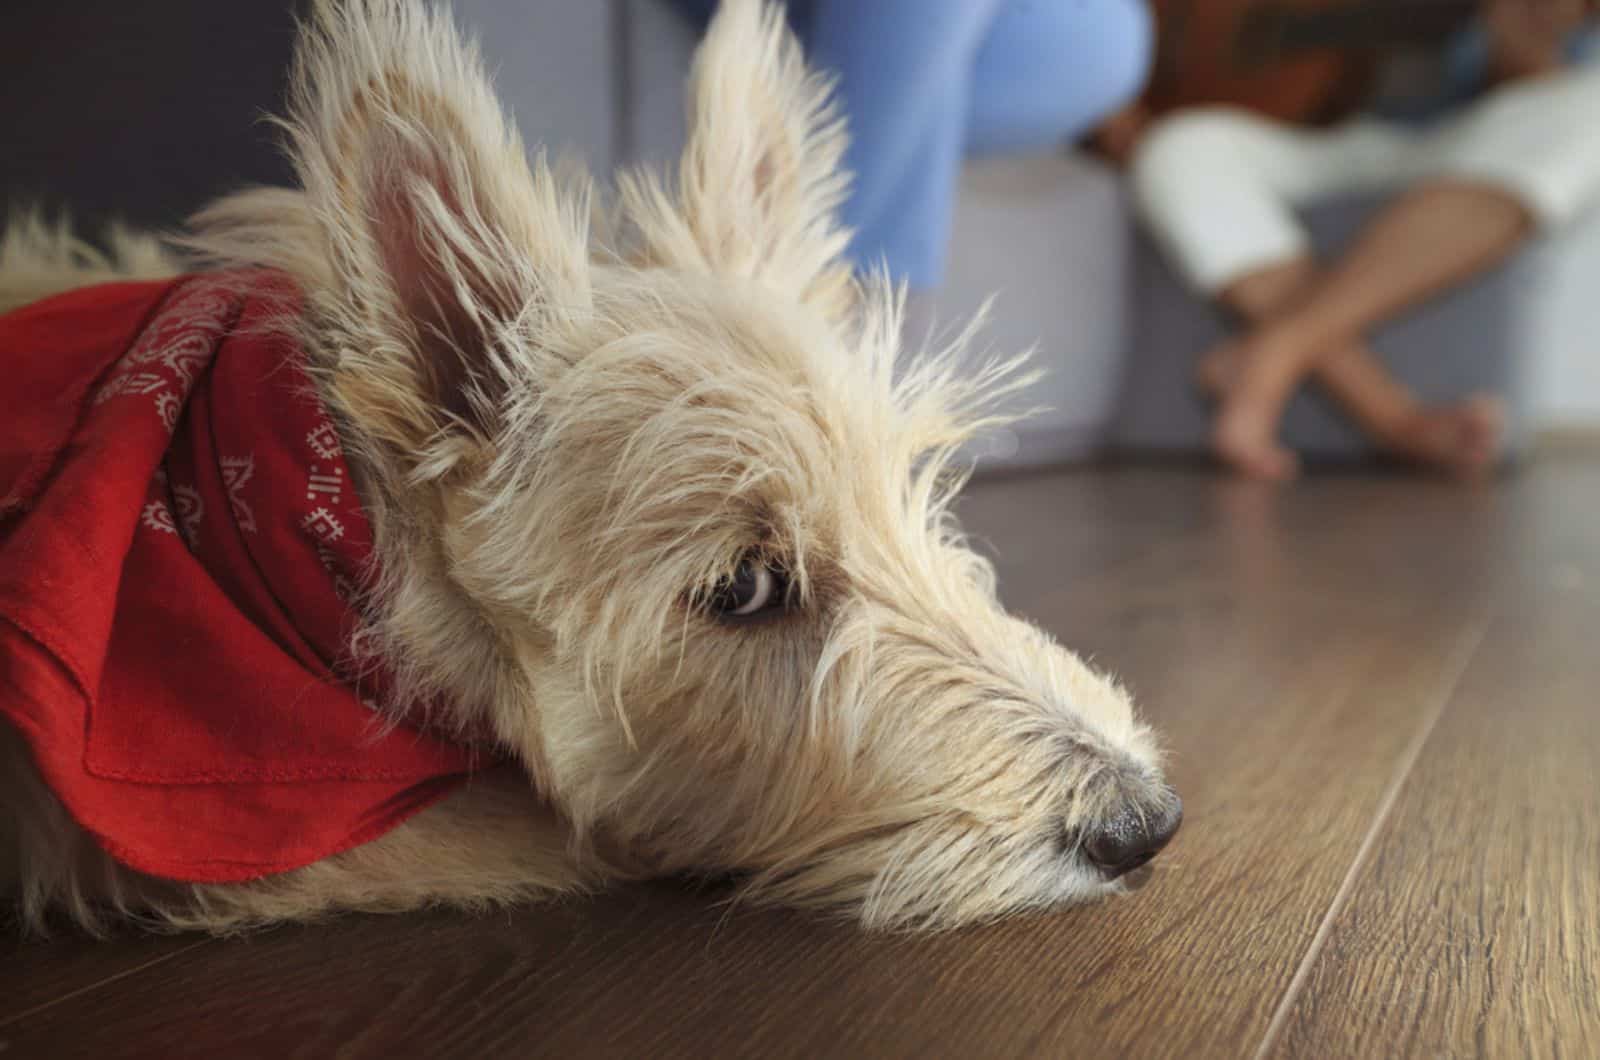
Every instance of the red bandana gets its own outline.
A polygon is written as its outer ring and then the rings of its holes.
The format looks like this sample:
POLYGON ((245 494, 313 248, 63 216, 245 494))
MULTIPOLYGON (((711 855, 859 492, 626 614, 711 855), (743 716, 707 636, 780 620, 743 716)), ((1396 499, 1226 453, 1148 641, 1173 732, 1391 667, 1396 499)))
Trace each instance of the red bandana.
POLYGON ((375 838, 453 789, 473 766, 469 751, 408 729, 384 731, 358 688, 337 676, 352 624, 346 599, 370 560, 371 535, 333 427, 311 389, 298 349, 261 326, 287 282, 267 272, 92 287, 51 298, 0 318, 0 717, 18 726, 48 784, 72 814, 120 863, 160 877, 197 882, 237 881, 300 867, 375 838))

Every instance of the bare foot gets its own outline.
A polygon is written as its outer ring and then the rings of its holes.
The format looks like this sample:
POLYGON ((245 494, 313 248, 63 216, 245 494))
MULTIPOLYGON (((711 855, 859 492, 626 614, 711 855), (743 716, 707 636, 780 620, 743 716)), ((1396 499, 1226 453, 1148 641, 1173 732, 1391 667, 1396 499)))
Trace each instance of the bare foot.
POLYGON ((1214 453, 1233 469, 1253 478, 1276 482, 1287 482, 1298 476, 1300 469, 1299 459, 1294 452, 1278 442, 1275 437, 1278 416, 1270 410, 1263 412, 1259 405, 1231 397, 1224 402, 1213 423, 1211 445, 1214 453))
POLYGON ((1499 455, 1505 427, 1504 406, 1499 399, 1486 395, 1475 395, 1455 404, 1420 409, 1391 429, 1381 433, 1379 441, 1395 454, 1423 465, 1464 477, 1482 475, 1491 468, 1499 455))
POLYGON ((1301 467, 1297 455, 1277 441, 1276 434, 1281 413, 1281 401, 1276 397, 1270 380, 1263 374, 1246 371, 1248 365, 1261 363, 1239 343, 1227 343, 1213 348, 1201 358, 1196 369, 1197 384, 1219 404, 1211 431, 1211 448, 1230 467, 1252 478, 1281 482, 1296 478, 1301 467))

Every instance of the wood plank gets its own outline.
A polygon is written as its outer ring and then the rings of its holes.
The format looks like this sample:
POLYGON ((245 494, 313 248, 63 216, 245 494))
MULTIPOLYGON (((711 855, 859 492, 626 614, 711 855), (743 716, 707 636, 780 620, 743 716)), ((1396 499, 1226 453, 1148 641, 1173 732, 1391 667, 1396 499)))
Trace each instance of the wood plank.
POLYGON ((1600 1052, 1600 661, 1595 635, 1600 622, 1600 476, 1585 466, 1553 469, 1521 485, 1505 604, 1380 832, 1369 861, 1355 878, 1351 898, 1330 922, 1326 941, 1269 1045, 1278 1056, 1593 1056, 1600 1052))
POLYGON ((1158 903, 1117 905, 1097 922, 1125 963, 1108 962, 1109 975, 1096 982, 1092 953, 1074 947, 1057 960, 1051 975, 1085 997, 1039 1038, 1039 1044, 1068 1055, 1099 1048, 1113 1055, 1240 1055, 1259 1037, 1334 894, 1371 818, 1419 730, 1444 694, 1474 641, 1472 594, 1412 595, 1398 554, 1381 561, 1378 583, 1395 589, 1361 598, 1343 583, 1372 543, 1358 544, 1361 535, 1318 541, 1310 531, 1293 534, 1294 548, 1283 547, 1282 524, 1246 510, 1216 551, 1172 549, 1151 558, 1151 577, 1166 577, 1192 605, 1178 608, 1162 590, 1133 584, 1119 571, 1076 590, 1123 594, 1109 628, 1073 620, 1052 627, 1106 661, 1116 660, 1177 753, 1172 773, 1189 806, 1185 833, 1162 870, 1158 903))
POLYGON ((296 1055, 528 1055, 1072 1055, 1239 1055, 1258 1044, 1415 736, 1451 686, 1479 623, 1485 557, 1503 546, 1497 503, 1472 494, 1384 480, 1330 479, 1277 495, 1204 476, 1161 471, 1042 477, 981 486, 969 507, 969 522, 998 548, 1005 595, 1057 634, 1123 674, 1166 735, 1189 820, 1150 887, 1129 899, 932 938, 877 938, 794 914, 723 909, 719 896, 660 886, 497 917, 360 918, 216 944, 93 993, 91 1024, 80 1005, 57 1005, 6 1029, 15 1052, 51 1056, 70 1046, 110 1055, 163 1048, 296 1055))
POLYGON ((191 936, 153 936, 128 933, 104 941, 73 936, 0 942, 0 1043, 5 1041, 5 1028, 49 1005, 80 997, 107 983, 134 974, 178 956, 209 941, 191 936))
POLYGON ((1400 599, 1446 591, 1463 599, 1488 600, 1507 570, 1494 560, 1505 551, 1506 487, 1461 488, 1451 483, 1402 477, 1330 476, 1307 481, 1286 492, 1202 474, 1155 468, 1116 472, 1075 473, 982 481, 972 486, 960 510, 976 546, 994 559, 1003 595, 1013 607, 1030 612, 1043 597, 1070 590, 1155 603, 1179 591, 1220 603, 1243 596, 1338 596, 1354 601, 1400 599))

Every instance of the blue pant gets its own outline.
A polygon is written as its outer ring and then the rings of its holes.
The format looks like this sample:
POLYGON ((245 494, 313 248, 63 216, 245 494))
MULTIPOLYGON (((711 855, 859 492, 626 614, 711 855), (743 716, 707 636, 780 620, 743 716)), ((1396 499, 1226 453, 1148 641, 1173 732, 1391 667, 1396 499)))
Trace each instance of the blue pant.
MULTIPOLYGON (((892 275, 916 288, 936 288, 944 275, 960 161, 967 154, 1011 154, 1051 150, 1081 136, 1141 91, 1152 49, 1152 24, 1143 0, 789 0, 789 14, 814 66, 833 72, 852 138, 846 162, 856 178, 843 218, 856 233, 850 253, 862 268, 886 262, 892 275)), ((704 18, 715 0, 672 0, 679 8, 704 18)))

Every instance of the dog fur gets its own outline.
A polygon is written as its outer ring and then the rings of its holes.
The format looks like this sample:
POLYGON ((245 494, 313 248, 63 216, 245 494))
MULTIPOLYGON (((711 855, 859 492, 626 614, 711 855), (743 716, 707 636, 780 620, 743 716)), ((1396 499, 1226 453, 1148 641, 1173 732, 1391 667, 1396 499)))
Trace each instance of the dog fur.
POLYGON ((691 139, 674 178, 642 170, 620 175, 614 203, 598 209, 586 175, 529 158, 494 98, 476 53, 442 13, 407 0, 320 3, 301 34, 284 128, 300 187, 250 190, 223 199, 196 217, 183 266, 147 238, 122 235, 108 257, 37 221, 14 227, 0 246, 0 309, 78 285, 210 264, 284 269, 307 295, 295 327, 360 480, 384 577, 365 600, 353 650, 396 671, 395 719, 448 703, 429 724, 492 736, 520 768, 489 773, 381 839, 301 870, 236 886, 183 885, 143 878, 110 862, 41 785, 16 734, 0 731, 0 886, 33 928, 60 912, 91 931, 117 919, 217 931, 338 911, 505 904, 666 874, 735 876, 743 898, 838 911, 872 928, 943 927, 1118 891, 1084 859, 1082 836, 1117 815, 1158 813, 1171 802, 1152 738, 1117 685, 998 604, 990 566, 964 543, 948 509, 960 480, 949 460, 1017 374, 1014 361, 963 370, 960 349, 899 356, 901 298, 884 279, 858 280, 842 257, 843 124, 773 6, 728 0, 700 49, 690 87, 691 139), (729 622, 706 603, 745 560, 786 581, 782 604, 757 621, 729 622))

